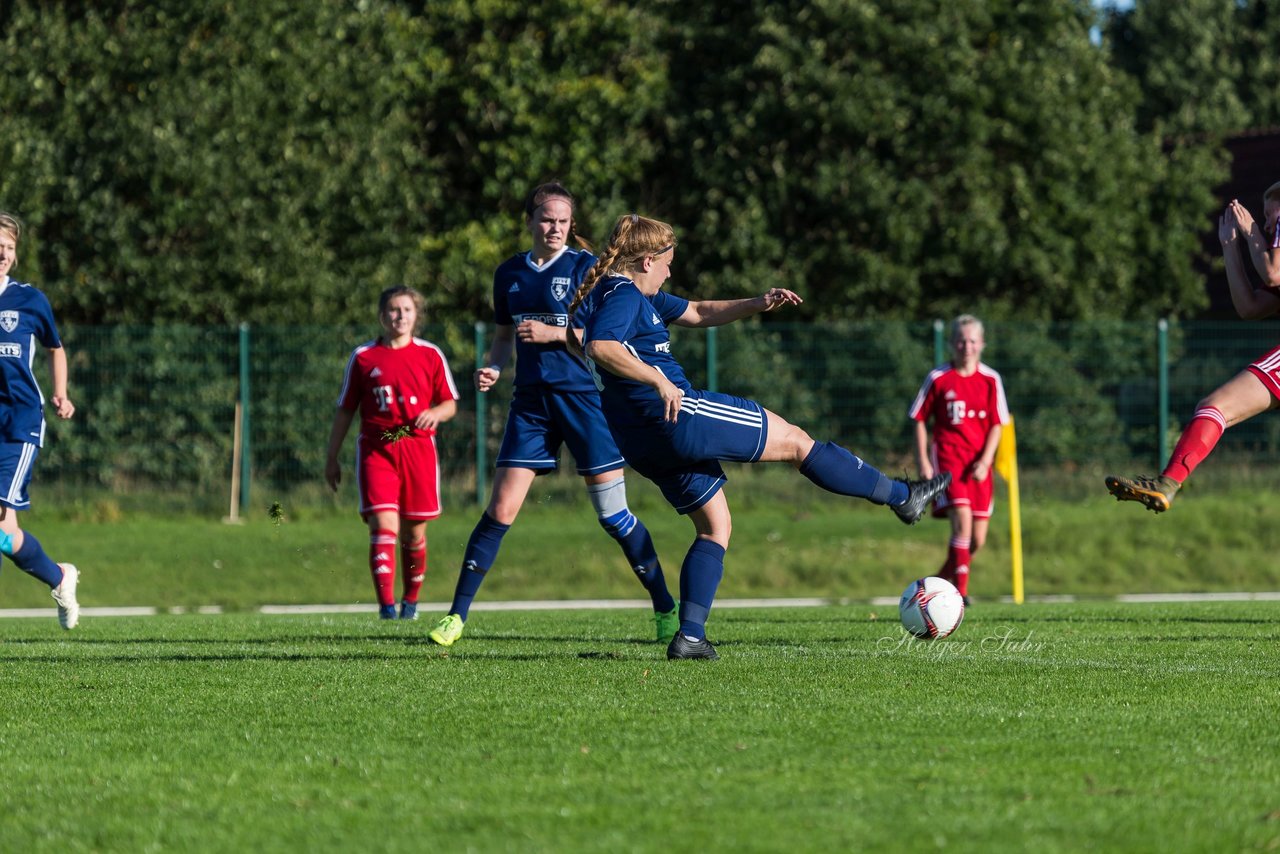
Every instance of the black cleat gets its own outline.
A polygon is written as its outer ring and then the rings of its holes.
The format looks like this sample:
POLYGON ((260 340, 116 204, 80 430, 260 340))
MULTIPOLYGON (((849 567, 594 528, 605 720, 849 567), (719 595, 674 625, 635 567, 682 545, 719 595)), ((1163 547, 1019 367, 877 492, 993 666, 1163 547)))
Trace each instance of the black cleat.
POLYGON ((668 660, 694 659, 718 660, 719 656, 711 643, 704 638, 695 640, 688 637, 678 631, 667 648, 667 656, 668 660))
POLYGON ((1105 483, 1109 492, 1119 501, 1138 501, 1150 510, 1156 513, 1167 511, 1182 484, 1164 475, 1156 477, 1140 476, 1133 478, 1127 478, 1112 475, 1105 478, 1105 483))
POLYGON ((891 508, 905 524, 912 525, 916 523, 936 497, 947 489, 953 477, 949 471, 923 481, 900 481, 906 484, 909 493, 905 502, 891 508))

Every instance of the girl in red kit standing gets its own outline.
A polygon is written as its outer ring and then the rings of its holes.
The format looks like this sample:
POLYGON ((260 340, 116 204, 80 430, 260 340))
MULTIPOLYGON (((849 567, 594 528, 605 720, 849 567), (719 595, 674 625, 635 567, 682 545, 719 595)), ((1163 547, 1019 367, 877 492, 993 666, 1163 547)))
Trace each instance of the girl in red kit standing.
POLYGON ((985 542, 993 506, 992 466, 1004 424, 1011 420, 1000 375, 979 360, 985 346, 983 325, 979 319, 966 313, 951 322, 952 361, 929 372, 908 413, 915 422, 916 449, 921 477, 927 479, 944 472, 953 474, 949 488, 936 499, 934 516, 951 518, 951 531, 947 558, 938 575, 954 583, 967 603, 971 558, 985 542))
POLYGON ((352 422, 359 416, 361 424, 356 446, 356 473, 360 496, 359 512, 370 530, 370 568, 383 620, 396 618, 394 589, 397 541, 404 585, 399 618, 416 620, 418 596, 426 573, 426 523, 440 514, 440 476, 435 438, 437 427, 455 416, 457 393, 446 358, 437 346, 413 335, 422 313, 422 297, 415 289, 401 285, 386 289, 379 298, 379 318, 384 334, 355 348, 348 362, 328 444, 324 478, 335 492, 342 478, 338 455, 352 422))

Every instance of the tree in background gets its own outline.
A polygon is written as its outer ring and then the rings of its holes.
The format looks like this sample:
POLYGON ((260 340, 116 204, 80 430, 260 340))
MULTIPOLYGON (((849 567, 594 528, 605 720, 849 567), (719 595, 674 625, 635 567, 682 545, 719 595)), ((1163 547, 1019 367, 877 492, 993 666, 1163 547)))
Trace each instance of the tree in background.
POLYGON ((758 0, 723 7, 660 2, 671 22, 672 90, 687 108, 674 126, 671 150, 681 152, 653 176, 680 199, 668 215, 691 230, 682 261, 699 273, 694 288, 700 296, 733 295, 765 280, 806 294, 806 308, 819 316, 938 316, 977 306, 988 316, 1064 317, 1181 311, 1204 304, 1203 290, 1190 265, 1214 175, 1202 162, 1167 157, 1160 139, 1135 127, 1136 88, 1089 39, 1090 9, 1072 0, 1032 3, 998 0, 941 4, 929 0, 794 2, 758 0))
POLYGON ((684 245, 676 290, 702 298, 738 295, 766 283, 798 289, 812 318, 920 318, 976 308, 987 317, 1074 318, 1192 311, 1205 300, 1192 263, 1221 171, 1214 140, 1170 138, 1166 125, 1143 124, 1139 86, 1088 38, 1094 12, 1084 0, 806 0, 746 0, 730 4, 602 0, 398 2, 394 0, 194 3, 171 0, 44 4, 22 0, 0 6, 8 85, 0 89, 0 203, 25 215, 33 237, 21 273, 47 286, 69 322, 334 322, 357 315, 382 286, 408 280, 427 293, 431 321, 472 320, 488 305, 489 271, 520 244, 519 196, 534 182, 560 176, 579 192, 585 233, 599 233, 620 210, 638 208, 677 223, 684 245))

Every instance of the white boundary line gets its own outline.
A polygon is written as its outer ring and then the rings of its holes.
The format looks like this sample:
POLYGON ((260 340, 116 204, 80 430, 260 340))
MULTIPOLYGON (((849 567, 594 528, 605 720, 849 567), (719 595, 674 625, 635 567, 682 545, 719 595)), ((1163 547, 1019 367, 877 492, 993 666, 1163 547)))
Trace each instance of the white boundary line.
MULTIPOLYGON (((1280 591, 1267 592, 1227 592, 1144 594, 1123 594, 1102 597, 1063 595, 1027 596, 1027 604, 1053 604, 1079 602, 1111 602, 1148 604, 1205 602, 1280 601, 1280 591)), ((478 602, 471 609, 477 611, 604 610, 639 609, 651 607, 649 600, 632 599, 540 600, 478 602)), ((723 599, 715 601, 715 609, 756 608, 786 608, 865 604, 877 607, 889 607, 898 605, 898 597, 876 597, 869 599, 800 597, 794 598, 723 599)), ((179 606, 162 608, 152 606, 84 607, 80 611, 83 617, 121 617, 190 614, 215 615, 225 613, 222 606, 209 605, 189 608, 179 606)), ((269 615, 364 614, 376 612, 373 603, 348 604, 264 605, 247 612, 269 615)), ((29 608, 25 609, 0 609, 0 619, 17 618, 50 618, 56 616, 56 608, 29 608)), ((445 613, 450 602, 420 602, 419 613, 445 613)), ((998 600, 1006 604, 1012 603, 1012 597, 1004 596, 998 600)))

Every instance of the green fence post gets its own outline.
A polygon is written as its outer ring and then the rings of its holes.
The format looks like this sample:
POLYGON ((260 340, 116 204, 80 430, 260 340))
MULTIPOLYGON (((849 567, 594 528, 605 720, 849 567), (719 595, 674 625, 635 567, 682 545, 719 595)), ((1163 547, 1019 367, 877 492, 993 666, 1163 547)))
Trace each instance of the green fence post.
POLYGON ((714 392, 718 392, 718 339, 716 327, 710 327, 707 331, 706 351, 707 367, 707 390, 714 392))
POLYGON ((1156 463, 1157 468, 1163 466, 1169 455, 1168 442, 1169 420, 1169 376, 1168 353, 1168 320, 1163 318, 1157 323, 1158 353, 1158 392, 1159 396, 1158 407, 1158 449, 1159 457, 1156 463))
MULTIPOLYGON (((486 484, 487 462, 487 434, 485 422, 487 394, 476 391, 475 423, 476 449, 475 463, 476 467, 476 500, 479 505, 484 506, 487 488, 486 484)), ((475 340, 475 362, 477 370, 484 367, 486 325, 482 321, 477 321, 474 328, 475 340)))
POLYGON ((934 366, 941 365, 945 357, 944 326, 944 321, 940 319, 933 320, 934 344, 934 366))
POLYGON ((250 328, 248 322, 242 322, 239 327, 239 357, 242 447, 240 466, 240 504, 241 512, 247 512, 250 498, 251 448, 250 431, 250 328))

